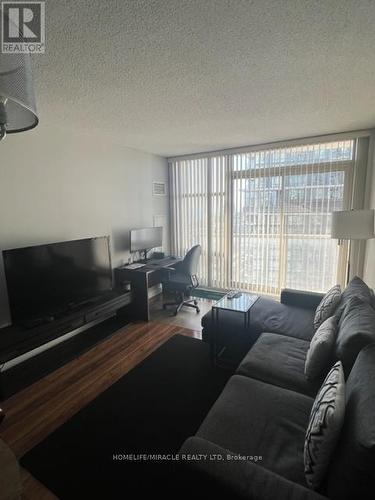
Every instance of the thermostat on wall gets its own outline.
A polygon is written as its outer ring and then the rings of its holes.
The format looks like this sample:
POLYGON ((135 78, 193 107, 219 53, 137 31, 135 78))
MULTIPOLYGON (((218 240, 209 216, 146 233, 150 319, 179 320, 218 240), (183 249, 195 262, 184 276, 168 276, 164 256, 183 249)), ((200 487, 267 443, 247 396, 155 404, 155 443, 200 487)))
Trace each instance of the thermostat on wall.
POLYGON ((155 181, 153 183, 153 195, 160 196, 165 196, 166 194, 166 184, 165 182, 155 181))

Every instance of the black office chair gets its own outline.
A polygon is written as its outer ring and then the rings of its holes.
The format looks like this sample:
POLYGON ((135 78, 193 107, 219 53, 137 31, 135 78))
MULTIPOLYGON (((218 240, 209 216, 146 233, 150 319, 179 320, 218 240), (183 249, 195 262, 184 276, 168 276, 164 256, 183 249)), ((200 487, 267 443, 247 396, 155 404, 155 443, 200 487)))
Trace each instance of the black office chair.
POLYGON ((200 311, 197 301, 193 299, 185 300, 186 296, 190 296, 192 290, 200 285, 196 274, 201 253, 201 245, 196 245, 189 250, 183 260, 175 265, 174 268, 167 269, 168 277, 164 283, 163 283, 167 290, 173 292, 175 296, 175 301, 162 304, 164 309, 170 306, 176 306, 174 314, 176 316, 183 306, 191 307, 195 309, 198 314, 200 311))

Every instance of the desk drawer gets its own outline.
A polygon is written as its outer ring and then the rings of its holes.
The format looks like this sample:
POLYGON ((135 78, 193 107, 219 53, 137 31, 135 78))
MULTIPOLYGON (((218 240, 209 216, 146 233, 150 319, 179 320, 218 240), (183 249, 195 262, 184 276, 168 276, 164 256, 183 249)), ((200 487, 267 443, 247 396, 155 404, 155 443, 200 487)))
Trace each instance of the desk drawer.
POLYGON ((162 270, 163 269, 159 269, 154 271, 148 275, 148 287, 151 287, 160 283, 165 279, 166 279, 167 275, 166 271, 162 270))

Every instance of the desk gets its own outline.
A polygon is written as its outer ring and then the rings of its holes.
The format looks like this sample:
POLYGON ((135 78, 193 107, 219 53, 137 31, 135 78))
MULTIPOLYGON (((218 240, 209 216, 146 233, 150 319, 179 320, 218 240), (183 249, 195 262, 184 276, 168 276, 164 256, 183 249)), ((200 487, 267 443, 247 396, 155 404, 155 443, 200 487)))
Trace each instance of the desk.
POLYGON ((151 260, 143 267, 136 269, 129 269, 128 266, 123 266, 115 269, 115 284, 121 289, 123 283, 127 281, 131 283, 132 297, 132 308, 135 319, 138 319, 146 321, 150 321, 150 316, 148 292, 149 288, 163 282, 166 277, 166 273, 165 269, 172 267, 180 261, 180 259, 163 259, 159 265, 157 260, 151 260))

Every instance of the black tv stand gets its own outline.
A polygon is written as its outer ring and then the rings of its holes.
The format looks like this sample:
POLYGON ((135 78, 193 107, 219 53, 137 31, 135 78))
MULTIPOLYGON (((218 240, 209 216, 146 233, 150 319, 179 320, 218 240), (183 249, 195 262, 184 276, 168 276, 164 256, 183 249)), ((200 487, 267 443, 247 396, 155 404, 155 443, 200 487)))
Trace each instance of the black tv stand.
POLYGON ((57 315, 49 321, 44 322, 31 328, 19 325, 15 325, 0 329, 0 398, 3 399, 57 368, 82 352, 109 333, 100 326, 108 320, 113 322, 117 329, 121 327, 120 323, 125 324, 126 320, 117 315, 131 302, 131 291, 113 290, 107 294, 99 297, 95 301, 68 311, 64 314, 57 315))
POLYGON ((57 320, 61 319, 73 313, 78 312, 90 306, 94 306, 111 300, 119 294, 111 290, 100 295, 83 299, 79 301, 63 305, 57 309, 47 310, 38 316, 27 317, 18 321, 15 326, 31 329, 45 324, 52 323, 57 320))

